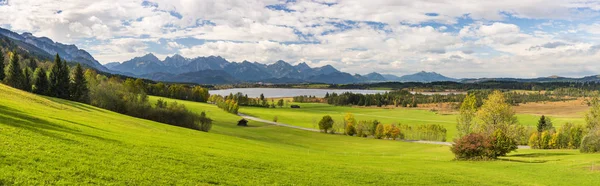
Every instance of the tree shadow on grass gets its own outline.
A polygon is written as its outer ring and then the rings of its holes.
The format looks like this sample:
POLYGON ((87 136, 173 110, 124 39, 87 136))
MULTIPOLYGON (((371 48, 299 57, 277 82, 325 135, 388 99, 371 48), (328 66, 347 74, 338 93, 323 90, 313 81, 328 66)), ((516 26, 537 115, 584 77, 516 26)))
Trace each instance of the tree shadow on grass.
POLYGON ((548 153, 533 153, 521 154, 517 154, 506 156, 509 157, 532 157, 530 158, 539 157, 544 157, 557 156, 574 155, 569 153, 555 152, 550 152, 548 153))
POLYGON ((545 163, 549 161, 547 160, 519 160, 503 158, 499 158, 498 160, 503 161, 513 162, 524 163, 545 163))
POLYGON ((57 132, 67 133, 83 137, 91 138, 108 142, 122 143, 119 141, 82 133, 81 131, 73 129, 63 126, 29 115, 25 114, 20 111, 4 106, 0 105, 0 121, 5 125, 6 125, 27 130, 46 136, 69 142, 80 143, 72 139, 66 138, 58 133, 57 132), (49 132, 54 131, 56 132, 49 132))
POLYGON ((57 98, 49 97, 45 97, 49 100, 56 103, 65 105, 79 109, 85 111, 89 112, 93 110, 94 111, 101 112, 105 113, 106 111, 89 105, 81 103, 75 102, 70 101, 57 98))
POLYGON ((81 123, 67 120, 59 118, 53 117, 49 117, 56 120, 60 120, 61 121, 70 123, 76 125, 78 125, 90 128, 97 130, 103 131, 106 132, 110 132, 110 131, 103 129, 101 129, 96 127, 81 123))

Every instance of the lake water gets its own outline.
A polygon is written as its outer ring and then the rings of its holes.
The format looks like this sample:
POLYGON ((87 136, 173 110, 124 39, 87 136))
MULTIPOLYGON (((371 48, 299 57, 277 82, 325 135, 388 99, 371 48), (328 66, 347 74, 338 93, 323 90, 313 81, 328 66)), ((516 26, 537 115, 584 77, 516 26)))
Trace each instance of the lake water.
POLYGON ((270 98, 292 97, 305 95, 309 96, 324 97, 326 93, 336 93, 340 94, 346 92, 358 93, 365 94, 369 94, 384 93, 388 91, 382 90, 369 90, 347 89, 342 90, 338 89, 299 89, 277 88, 236 88, 234 89, 212 90, 209 91, 210 94, 215 94, 225 96, 229 95, 230 93, 235 94, 239 92, 247 95, 252 98, 260 97, 260 94, 264 94, 265 97, 270 98))

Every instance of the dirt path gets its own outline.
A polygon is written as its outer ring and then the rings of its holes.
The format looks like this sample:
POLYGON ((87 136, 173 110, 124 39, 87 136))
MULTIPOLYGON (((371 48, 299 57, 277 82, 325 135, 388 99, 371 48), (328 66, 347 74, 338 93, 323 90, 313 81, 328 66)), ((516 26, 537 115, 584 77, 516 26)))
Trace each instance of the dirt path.
MULTIPOLYGON (((320 130, 316 129, 302 127, 276 122, 266 120, 251 116, 239 113, 238 114, 238 115, 246 119, 265 123, 279 126, 293 128, 307 131, 316 132, 320 132, 320 130)), ((450 146, 454 143, 448 142, 431 141, 413 140, 403 140, 401 141, 415 143, 430 144, 443 145, 450 146)), ((530 147, 528 146, 518 146, 519 149, 530 149, 530 147)))

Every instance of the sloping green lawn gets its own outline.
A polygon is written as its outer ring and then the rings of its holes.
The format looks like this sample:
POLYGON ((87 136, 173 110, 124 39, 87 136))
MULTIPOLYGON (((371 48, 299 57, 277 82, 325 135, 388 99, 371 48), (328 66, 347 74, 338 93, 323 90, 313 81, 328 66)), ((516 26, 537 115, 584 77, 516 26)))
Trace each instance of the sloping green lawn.
POLYGON ((456 185, 594 185, 600 177, 599 171, 590 171, 592 163, 600 164, 600 154, 583 155, 573 150, 523 150, 505 159, 514 161, 468 162, 455 162, 447 146, 419 144, 314 133, 250 122, 251 127, 243 128, 235 126, 239 117, 222 111, 212 105, 183 101, 177 101, 195 112, 206 111, 209 117, 215 120, 213 130, 207 133, 167 125, 126 116, 83 104, 33 95, 0 85, 0 185, 88 184, 145 185, 202 185, 209 184, 232 185, 456 185))

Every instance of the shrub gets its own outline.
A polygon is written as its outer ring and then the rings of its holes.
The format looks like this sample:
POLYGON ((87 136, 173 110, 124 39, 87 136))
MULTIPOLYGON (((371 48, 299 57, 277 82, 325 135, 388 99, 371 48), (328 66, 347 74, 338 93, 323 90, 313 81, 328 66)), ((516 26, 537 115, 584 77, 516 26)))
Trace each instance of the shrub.
POLYGON ((540 148, 539 145, 539 133, 537 132, 535 132, 530 136, 528 144, 531 148, 536 149, 540 148))
POLYGON ((455 154, 455 159, 460 160, 483 160, 490 159, 493 153, 489 150, 492 148, 492 144, 488 138, 481 134, 477 133, 472 133, 467 135, 466 135, 461 138, 455 140, 455 144, 451 147, 451 151, 455 154))
POLYGON ((199 120, 200 124, 200 128, 199 130, 206 132, 208 132, 212 127, 212 119, 211 119, 207 117, 206 116, 205 112, 201 112, 199 120))
POLYGON ((492 144, 492 157, 494 158, 500 156, 504 156, 508 153, 517 149, 517 145, 515 140, 506 135, 502 130, 498 129, 492 135, 490 140, 492 144))
POLYGON ((596 132, 591 132, 582 139, 582 142, 580 148, 580 152, 585 153, 595 153, 600 152, 600 132, 598 131, 594 131, 596 132))
POLYGON ((381 139, 385 136, 384 132, 384 128, 383 124, 378 124, 376 128, 374 137, 377 139, 381 139))
POLYGON ((278 116, 274 116, 273 121, 274 122, 278 122, 278 116))
POLYGON ((354 125, 347 123, 346 125, 345 132, 347 135, 352 136, 356 134, 356 130, 354 126, 354 125))

